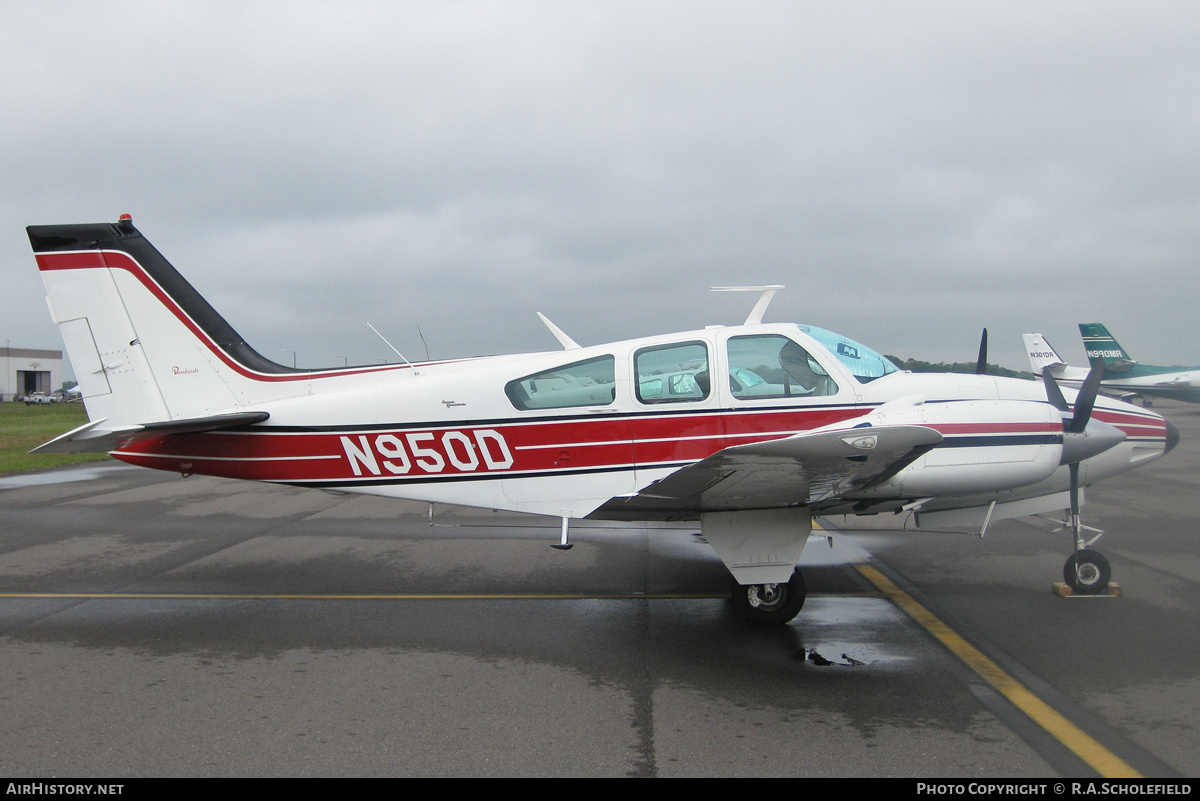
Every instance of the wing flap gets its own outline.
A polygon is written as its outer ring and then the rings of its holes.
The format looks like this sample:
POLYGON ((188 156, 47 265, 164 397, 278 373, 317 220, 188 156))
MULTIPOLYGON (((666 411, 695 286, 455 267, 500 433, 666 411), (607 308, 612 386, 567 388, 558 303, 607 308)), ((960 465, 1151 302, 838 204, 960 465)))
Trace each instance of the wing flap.
POLYGON ((631 497, 615 498, 603 505, 591 516, 635 519, 685 517, 704 512, 777 508, 812 504, 834 499, 887 480, 942 441, 942 434, 925 426, 876 426, 796 435, 769 441, 729 447, 701 461, 681 469, 652 484, 631 497))

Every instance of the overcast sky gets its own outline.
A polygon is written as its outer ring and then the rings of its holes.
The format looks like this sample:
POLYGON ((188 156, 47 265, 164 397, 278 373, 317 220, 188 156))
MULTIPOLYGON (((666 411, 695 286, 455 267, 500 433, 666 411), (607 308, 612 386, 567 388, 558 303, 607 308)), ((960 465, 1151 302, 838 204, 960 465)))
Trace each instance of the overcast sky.
POLYGON ((887 353, 939 361, 974 360, 981 326, 989 327, 993 361, 1026 370, 1020 333, 1042 331, 1069 362, 1085 363, 1076 323, 1101 320, 1140 361, 1200 364, 1200 2, 1182 2, 570 2, 37 2, 0 0, 0 313, 0 335, 14 347, 60 348, 24 230, 30 224, 113 221, 124 212, 250 343, 268 358, 309 367, 397 360, 367 325, 371 323, 411 359, 432 358, 559 348, 535 315, 540 310, 583 345, 743 320, 754 298, 708 293, 716 284, 784 284, 766 320, 808 322, 841 332, 887 353))

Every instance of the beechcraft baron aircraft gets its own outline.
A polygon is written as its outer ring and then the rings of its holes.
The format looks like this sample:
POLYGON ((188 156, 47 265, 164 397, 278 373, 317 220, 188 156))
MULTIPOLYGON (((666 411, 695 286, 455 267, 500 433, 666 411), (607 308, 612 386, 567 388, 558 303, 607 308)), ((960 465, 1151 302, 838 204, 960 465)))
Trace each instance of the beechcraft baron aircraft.
MULTIPOLYGON (((1101 323, 1079 323, 1079 328, 1091 366, 1102 370, 1101 391, 1125 400, 1141 396, 1146 406, 1151 398, 1164 398, 1200 404, 1200 369, 1173 368, 1140 364, 1131 358, 1101 323)), ((1048 371, 1062 386, 1079 387, 1088 374, 1088 369, 1067 365, 1041 334, 1029 333, 1023 335, 1032 371, 1037 375, 1048 371)))
POLYGON ((745 324, 582 347, 550 323, 563 351, 425 363, 308 370, 277 365, 250 348, 123 215, 119 223, 29 227, 29 237, 91 421, 41 446, 36 451, 106 451, 124 462, 159 469, 555 516, 563 521, 561 547, 567 547, 569 519, 695 520, 733 576, 734 606, 752 622, 785 623, 799 611, 806 591, 797 566, 815 514, 914 513, 920 527, 972 524, 982 532, 994 520, 1067 510, 1076 545, 1063 576, 1081 592, 1100 592, 1109 584, 1108 563, 1084 541, 1079 516, 1080 488, 1164 456, 1179 440, 1172 425, 1148 410, 1098 396, 1093 379, 1069 403, 1052 378, 1040 383, 986 376, 907 374, 866 346, 817 327, 761 321, 776 287, 766 287, 745 324))

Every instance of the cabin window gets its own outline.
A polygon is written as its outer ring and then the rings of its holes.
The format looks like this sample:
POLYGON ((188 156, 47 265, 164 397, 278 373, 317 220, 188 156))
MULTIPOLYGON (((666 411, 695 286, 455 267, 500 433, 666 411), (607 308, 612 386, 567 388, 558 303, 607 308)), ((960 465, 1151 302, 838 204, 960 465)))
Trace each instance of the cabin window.
POLYGON ((612 404, 615 400, 615 357, 608 355, 565 365, 531 375, 509 382, 505 388, 506 395, 517 410, 553 409, 589 406, 602 406, 612 404))
POLYGON ((637 398, 643 403, 650 404, 700 401, 709 397, 711 389, 708 352, 707 346, 702 342, 687 342, 641 349, 635 354, 637 398))
POLYGON ((729 384, 733 396, 738 399, 827 396, 838 393, 838 385, 804 347, 781 335, 732 336, 727 343, 729 362, 729 384))

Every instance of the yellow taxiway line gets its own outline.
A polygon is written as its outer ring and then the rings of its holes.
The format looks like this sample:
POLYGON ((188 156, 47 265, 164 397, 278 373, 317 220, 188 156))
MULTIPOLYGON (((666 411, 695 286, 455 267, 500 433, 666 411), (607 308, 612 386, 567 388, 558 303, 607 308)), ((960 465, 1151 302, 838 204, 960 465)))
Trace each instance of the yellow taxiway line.
POLYGON ((866 564, 859 564, 855 566, 861 574, 893 602, 944 645, 978 675, 1015 705, 1032 720, 1105 778, 1144 778, 1136 770, 1051 707, 897 586, 875 568, 866 564))
MULTIPOLYGON (((876 569, 868 564, 856 564, 856 568, 884 596, 901 609, 946 647, 978 675, 1037 724, 1105 778, 1142 778, 1141 774, 1043 701, 876 569)), ((286 593, 242 594, 123 592, 35 593, 0 593, 0 599, 85 600, 465 600, 560 600, 695 599, 724 598, 723 594, 697 593, 662 594, 622 593, 603 594, 591 593, 490 594, 466 593, 292 594, 286 593)))

